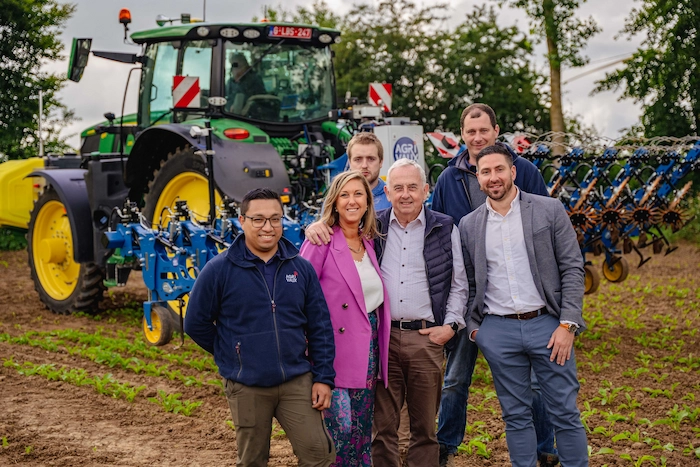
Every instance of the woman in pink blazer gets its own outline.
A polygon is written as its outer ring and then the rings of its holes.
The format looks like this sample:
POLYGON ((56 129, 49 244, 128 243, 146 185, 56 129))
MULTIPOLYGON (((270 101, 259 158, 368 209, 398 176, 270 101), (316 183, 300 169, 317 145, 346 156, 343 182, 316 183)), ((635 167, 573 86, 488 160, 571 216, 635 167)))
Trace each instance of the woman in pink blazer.
POLYGON ((334 333, 336 352, 334 364, 336 375, 331 406, 324 414, 325 423, 334 440, 337 456, 335 466, 371 466, 371 437, 375 390, 378 378, 386 385, 387 379, 388 352, 391 318, 385 289, 374 249, 374 239, 378 234, 371 190, 364 176, 358 171, 350 171, 339 174, 334 180, 327 193, 320 219, 334 230, 329 244, 317 246, 305 241, 300 250, 301 256, 309 260, 317 272, 330 312, 334 333))

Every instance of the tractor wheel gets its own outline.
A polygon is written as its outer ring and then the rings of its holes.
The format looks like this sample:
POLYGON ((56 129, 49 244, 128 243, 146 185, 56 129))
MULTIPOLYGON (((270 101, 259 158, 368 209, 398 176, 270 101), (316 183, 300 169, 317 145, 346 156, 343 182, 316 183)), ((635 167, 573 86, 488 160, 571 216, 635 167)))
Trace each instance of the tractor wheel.
POLYGON ((152 329, 149 329, 145 316, 143 319, 143 331, 147 342, 154 346, 163 346, 171 341, 175 327, 170 311, 160 306, 154 305, 151 310, 151 317, 152 329))
MULTIPOLYGON (((169 223, 168 208, 174 212, 176 201, 184 200, 198 221, 207 221, 209 212, 209 202, 208 179, 206 173, 206 164, 199 155, 195 155, 192 149, 188 147, 184 149, 179 149, 166 160, 161 162, 160 169, 154 174, 154 178, 149 185, 149 191, 145 197, 144 216, 155 226, 166 227, 169 223)), ((176 314, 179 307, 178 300, 168 302, 169 309, 176 314)), ((215 202, 218 206, 221 202, 221 198, 217 190, 215 194, 215 202)), ((185 296, 183 315, 186 310, 188 296, 185 296)), ((188 267, 192 261, 188 259, 188 267)))
POLYGON ((597 271, 591 265, 587 264, 584 266, 585 278, 585 285, 584 294, 592 294, 598 289, 600 281, 600 277, 597 271))
POLYGON ((611 268, 606 261, 603 262, 603 266, 602 268, 604 277, 609 281, 614 283, 621 282, 625 280, 629 273, 629 264, 624 257, 619 257, 613 264, 611 268))
POLYGON ((33 282, 41 300, 49 309, 58 314, 68 314, 75 311, 93 312, 102 298, 105 288, 103 284, 104 274, 100 267, 93 263, 76 263, 73 258, 73 243, 71 227, 65 207, 54 189, 48 188, 34 205, 28 227, 28 261, 33 282))
MULTIPOLYGON (((144 215, 155 225, 166 226, 169 222, 167 218, 167 207, 174 211, 176 201, 185 201, 197 220, 203 221, 207 220, 209 212, 209 200, 208 181, 206 173, 206 164, 200 156, 194 154, 193 150, 188 147, 184 149, 179 149, 162 162, 159 170, 154 174, 154 178, 149 184, 149 190, 145 197, 144 215)), ((221 199, 217 191, 214 202, 220 203, 221 199)))

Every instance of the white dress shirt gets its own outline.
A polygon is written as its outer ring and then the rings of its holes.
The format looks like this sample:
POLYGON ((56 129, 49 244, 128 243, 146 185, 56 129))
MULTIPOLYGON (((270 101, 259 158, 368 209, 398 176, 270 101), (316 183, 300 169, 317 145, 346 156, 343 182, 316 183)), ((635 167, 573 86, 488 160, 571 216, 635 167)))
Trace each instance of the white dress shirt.
MULTIPOLYGON (((392 320, 418 320, 435 321, 432 309, 424 255, 425 229, 425 208, 423 207, 418 217, 407 225, 402 226, 391 210, 385 248, 382 261, 381 270, 390 303, 392 320)), ((465 326, 464 317, 468 295, 468 285, 458 229, 453 226, 451 234, 453 265, 451 288, 446 307, 445 324, 457 323, 460 329, 465 326)))
POLYGON ((484 312, 496 315, 504 315, 516 313, 525 313, 537 310, 547 305, 539 293, 532 277, 523 230, 520 203, 520 192, 516 187, 517 193, 505 217, 494 210, 491 205, 490 199, 486 199, 486 207, 488 211, 485 237, 485 243, 487 262, 487 282, 484 298, 484 312))

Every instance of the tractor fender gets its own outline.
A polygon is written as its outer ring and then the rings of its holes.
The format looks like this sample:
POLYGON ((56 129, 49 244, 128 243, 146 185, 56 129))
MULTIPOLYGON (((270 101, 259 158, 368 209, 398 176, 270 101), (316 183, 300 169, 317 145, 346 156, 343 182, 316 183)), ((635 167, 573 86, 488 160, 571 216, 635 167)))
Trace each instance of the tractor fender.
MULTIPOLYGON (((212 147, 214 151, 214 176, 217 186, 222 193, 236 200, 241 200, 250 189, 266 187, 281 193, 290 186, 289 177, 282 158, 273 145, 268 143, 249 143, 224 139, 212 134, 212 147)), ((204 153, 207 144, 204 137, 192 137, 189 132, 192 125, 176 124, 164 124, 149 128, 140 133, 127 161, 126 172, 126 182, 132 189, 131 198, 136 199, 134 189, 142 189, 139 194, 143 193, 148 182, 148 176, 156 169, 167 154, 174 154, 178 148, 189 146, 204 153), (139 178, 144 180, 139 184, 139 178)), ((206 164, 206 157, 203 153, 202 159, 206 164)))
POLYGON ((85 177, 87 170, 83 169, 44 169, 31 172, 27 177, 42 177, 56 190, 67 213, 71 228, 74 260, 79 263, 94 261, 93 254, 93 238, 91 210, 88 199, 88 191, 86 186, 85 177))

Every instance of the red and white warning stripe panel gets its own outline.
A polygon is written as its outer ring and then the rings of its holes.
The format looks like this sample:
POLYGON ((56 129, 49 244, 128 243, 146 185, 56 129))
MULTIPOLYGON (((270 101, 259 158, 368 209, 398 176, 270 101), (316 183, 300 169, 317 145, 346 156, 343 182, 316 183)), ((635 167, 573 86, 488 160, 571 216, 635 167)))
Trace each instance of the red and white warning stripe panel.
POLYGON ((457 137, 451 132, 439 132, 426 133, 429 139, 440 155, 444 158, 453 158, 459 153, 461 146, 457 137))
POLYGON ((174 108, 199 108, 201 105, 200 100, 201 92, 198 77, 182 76, 173 76, 173 82, 172 95, 174 108))
POLYGON ((372 105, 382 107, 383 111, 390 112, 392 107, 392 84, 382 83, 370 83, 369 85, 368 102, 372 105))

